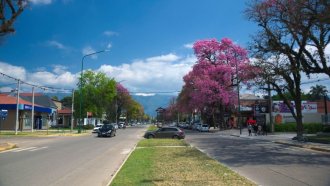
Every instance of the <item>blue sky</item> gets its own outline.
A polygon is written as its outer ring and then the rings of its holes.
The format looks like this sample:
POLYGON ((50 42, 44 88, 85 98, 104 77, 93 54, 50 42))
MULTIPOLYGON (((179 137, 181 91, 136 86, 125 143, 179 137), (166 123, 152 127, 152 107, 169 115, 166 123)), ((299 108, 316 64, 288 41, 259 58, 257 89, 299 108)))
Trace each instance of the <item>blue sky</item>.
MULTIPOLYGON (((257 29, 255 24, 246 20, 243 14, 245 7, 245 0, 113 0, 31 0, 31 4, 15 22, 16 33, 5 37, 0 46, 0 71, 12 76, 34 84, 62 88, 75 88, 81 68, 81 59, 86 54, 105 49, 110 51, 85 58, 84 63, 85 69, 103 72, 119 81, 132 92, 168 92, 180 90, 183 83, 182 78, 190 69, 196 60, 191 47, 196 40, 215 38, 219 39, 227 37, 244 47, 249 43, 250 37, 257 29)), ((3 78, 0 83, 5 84, 11 81, 3 78)), ((0 88, 4 90, 10 90, 10 86, 0 88)))

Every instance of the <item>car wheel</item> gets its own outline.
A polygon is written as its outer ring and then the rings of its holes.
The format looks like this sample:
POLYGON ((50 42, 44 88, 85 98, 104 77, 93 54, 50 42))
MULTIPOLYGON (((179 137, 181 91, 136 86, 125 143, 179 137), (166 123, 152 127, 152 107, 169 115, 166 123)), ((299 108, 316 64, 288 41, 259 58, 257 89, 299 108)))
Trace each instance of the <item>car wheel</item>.
POLYGON ((155 137, 153 135, 149 135, 148 138, 149 139, 151 139, 155 137))
POLYGON ((180 137, 176 135, 172 137, 174 138, 172 139, 180 139, 180 137))
POLYGON ((101 136, 98 132, 97 137, 101 137, 101 136))

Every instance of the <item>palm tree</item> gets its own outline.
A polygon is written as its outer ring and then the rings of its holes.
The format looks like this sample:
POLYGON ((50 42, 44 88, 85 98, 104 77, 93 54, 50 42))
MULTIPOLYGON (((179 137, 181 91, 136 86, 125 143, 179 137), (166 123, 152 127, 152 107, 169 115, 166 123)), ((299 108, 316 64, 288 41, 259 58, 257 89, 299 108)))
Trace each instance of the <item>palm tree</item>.
POLYGON ((319 85, 314 85, 316 86, 312 86, 310 89, 309 93, 311 97, 312 100, 316 100, 321 99, 325 96, 327 96, 328 91, 326 87, 327 86, 319 85))

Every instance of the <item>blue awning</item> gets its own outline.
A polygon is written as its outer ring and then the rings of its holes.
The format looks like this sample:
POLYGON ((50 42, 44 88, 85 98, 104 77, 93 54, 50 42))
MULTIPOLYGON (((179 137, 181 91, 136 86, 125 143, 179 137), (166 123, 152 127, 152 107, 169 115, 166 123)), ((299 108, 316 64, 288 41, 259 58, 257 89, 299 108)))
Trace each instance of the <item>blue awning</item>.
MULTIPOLYGON (((52 109, 51 108, 47 108, 38 106, 34 106, 34 110, 37 112, 50 113, 52 113, 52 109)), ((16 104, 0 104, 0 109, 15 110, 16 110, 16 104)), ((32 110, 32 105, 20 104, 19 105, 19 110, 32 110)))

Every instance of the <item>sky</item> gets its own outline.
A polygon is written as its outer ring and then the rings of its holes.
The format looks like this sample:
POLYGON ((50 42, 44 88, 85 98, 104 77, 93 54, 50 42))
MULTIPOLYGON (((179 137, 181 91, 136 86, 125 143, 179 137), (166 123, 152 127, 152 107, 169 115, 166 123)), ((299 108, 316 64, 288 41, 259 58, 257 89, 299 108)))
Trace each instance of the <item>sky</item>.
MULTIPOLYGON (((90 69, 96 72, 101 72, 121 83, 131 92, 146 95, 154 93, 176 92, 181 90, 183 83, 183 76, 189 72, 196 61, 192 48, 193 43, 198 40, 215 38, 219 40, 225 37, 229 38, 241 46, 246 47, 251 39, 250 36, 257 31, 257 26, 245 18, 243 12, 246 7, 246 0, 116 0, 30 0, 30 5, 18 18, 14 25, 16 32, 2 39, 0 45, 0 72, 33 84, 57 88, 70 89, 76 88, 78 77, 80 76, 82 60, 84 55, 99 51, 107 51, 86 57, 83 59, 84 70, 90 69)), ((0 81, 1 91, 11 91, 16 85, 14 80, 3 77, 0 81)), ((30 87, 22 85, 22 89, 30 91, 30 87)))

